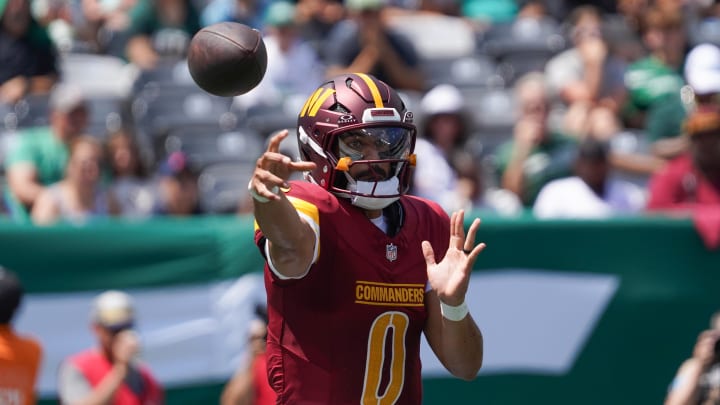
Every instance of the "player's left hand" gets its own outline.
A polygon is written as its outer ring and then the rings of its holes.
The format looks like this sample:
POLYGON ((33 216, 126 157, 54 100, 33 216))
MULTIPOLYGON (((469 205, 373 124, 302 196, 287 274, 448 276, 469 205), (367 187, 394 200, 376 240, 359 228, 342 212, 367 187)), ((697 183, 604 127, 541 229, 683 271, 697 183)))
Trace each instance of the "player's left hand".
POLYGON ((450 240, 449 247, 441 263, 436 263, 433 248, 428 241, 422 241, 422 247, 427 266, 428 279, 431 287, 443 303, 453 306, 458 306, 464 302, 469 282, 469 278, 475 261, 486 245, 482 243, 475 245, 475 237, 481 221, 477 217, 471 225, 466 239, 464 228, 464 210, 452 213, 450 221, 450 240))

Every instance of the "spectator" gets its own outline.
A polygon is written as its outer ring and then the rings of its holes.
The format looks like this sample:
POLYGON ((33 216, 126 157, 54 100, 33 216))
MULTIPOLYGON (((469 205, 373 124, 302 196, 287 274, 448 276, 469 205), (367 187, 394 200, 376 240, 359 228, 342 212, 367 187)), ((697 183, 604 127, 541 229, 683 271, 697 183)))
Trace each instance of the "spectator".
POLYGON ((209 0, 201 11, 201 22, 202 26, 206 26, 221 22, 229 21, 242 23, 258 29, 263 29, 263 16, 268 6, 271 2, 270 0, 209 0))
POLYGON ((57 58, 54 46, 46 30, 39 25, 31 15, 30 0, 0 0, 0 103, 14 103, 29 93, 48 93, 58 78, 57 58))
POLYGON ((609 148, 608 143, 592 138, 586 138, 579 146, 574 167, 575 176, 552 181, 542 188, 533 207, 534 215, 538 218, 603 218, 615 215, 636 213, 642 210, 645 202, 643 192, 640 188, 630 183, 611 177, 610 173, 609 148))
POLYGON ((158 67, 163 60, 178 61, 185 57, 191 38, 200 28, 200 21, 198 12, 191 0, 138 0, 138 2, 130 11, 131 24, 127 34, 129 38, 126 49, 126 55, 129 61, 144 70, 151 70, 158 67))
POLYGON ((174 216, 186 216, 200 214, 199 200, 198 175, 195 169, 191 167, 191 163, 183 152, 173 152, 161 166, 159 172, 160 176, 158 181, 160 214, 174 216))
POLYGON ((322 60, 324 60, 324 48, 325 40, 338 22, 345 18, 345 9, 342 1, 336 0, 299 0, 297 3, 297 20, 300 36, 310 44, 315 50, 322 60))
POLYGON ((532 72, 518 79, 514 89, 518 110, 518 116, 512 139, 498 146, 496 161, 502 187, 516 194, 526 207, 532 206, 539 191, 544 185, 552 180, 572 175, 573 162, 577 146, 575 139, 553 131, 548 127, 549 101, 544 74, 532 72))
POLYGON ((720 110, 699 110, 690 115, 686 123, 686 135, 689 140, 688 151, 669 162, 666 167, 651 178, 649 202, 647 206, 648 210, 664 210, 673 209, 690 210, 702 205, 720 205, 720 110))
POLYGON ((518 197, 510 191, 492 186, 487 182, 488 178, 492 173, 486 173, 487 166, 479 162, 478 158, 465 151, 454 154, 453 161, 453 166, 457 172, 457 182, 456 191, 457 199, 456 206, 467 211, 478 211, 492 215, 509 216, 519 215, 522 211, 522 205, 518 197))
POLYGON ((412 43, 403 35, 389 28, 383 17, 383 0, 347 0, 346 5, 350 18, 338 24, 330 34, 326 42, 327 48, 325 56, 327 66, 327 76, 332 77, 343 73, 356 72, 370 74, 398 89, 425 91, 425 80, 419 66, 420 59, 412 43))
POLYGON ((69 144, 84 131, 88 123, 88 106, 81 90, 77 87, 61 83, 54 89, 49 101, 50 113, 50 126, 30 129, 20 135, 17 144, 8 154, 6 161, 6 170, 9 188, 5 195, 9 210, 15 219, 21 221, 28 220, 30 210, 38 197, 48 185, 58 182, 63 178, 69 155, 69 144))
POLYGON ((692 357, 683 362, 671 384, 664 405, 683 405, 687 404, 712 405, 720 403, 720 312, 716 312, 711 318, 710 328, 700 333, 693 350, 692 357))
MULTIPOLYGON (((694 109, 702 110, 707 108, 714 109, 720 107, 720 99, 717 98, 720 94, 720 47, 714 44, 706 43, 695 46, 689 53, 686 58, 684 70, 686 80, 688 84, 693 91, 694 99, 694 109)), ((682 142, 682 146, 679 150, 684 151, 687 142, 682 142)), ((687 138, 680 137, 683 141, 687 138)))
POLYGON ((76 14, 81 14, 80 18, 76 17, 80 22, 75 22, 76 25, 81 25, 78 29, 78 36, 92 46, 95 52, 103 53, 108 52, 116 54, 118 50, 112 49, 115 41, 122 41, 124 32, 128 30, 131 22, 130 11, 138 2, 138 0, 80 0, 81 12, 76 14))
POLYGON ((681 15, 664 13, 656 8, 650 8, 643 16, 641 27, 642 39, 650 54, 645 58, 632 63, 625 74, 625 83, 630 94, 623 113, 628 126, 646 131, 653 154, 663 158, 669 158, 664 143, 669 142, 681 134, 682 124, 687 112, 681 98, 680 91, 685 82, 680 74, 680 68, 684 58, 686 44, 685 27, 681 15))
POLYGON ((245 365, 239 369, 225 387, 221 396, 221 405, 273 405, 277 403, 277 395, 268 382, 266 350, 267 336, 267 314, 265 308, 256 308, 256 318, 250 323, 248 341, 249 348, 248 352, 249 356, 245 365))
POLYGON ((119 214, 119 207, 114 195, 101 184, 101 173, 104 161, 102 145, 96 139, 89 136, 81 136, 73 141, 70 147, 70 155, 64 179, 45 188, 39 196, 32 210, 32 218, 34 223, 40 225, 50 224, 63 220, 81 224, 98 217, 104 217, 119 214))
POLYGON ((419 162, 413 173, 412 194, 435 201, 442 206, 445 211, 450 212, 460 209, 470 210, 479 209, 510 214, 518 205, 516 196, 503 190, 486 189, 483 180, 483 169, 464 148, 469 135, 470 118, 462 94, 454 85, 442 84, 436 86, 424 95, 420 105, 423 122, 420 128, 421 137, 416 140, 415 153, 419 162), (505 198, 497 194, 504 194, 505 198))
POLYGON ((6 404, 31 405, 36 403, 35 392, 35 387, 41 363, 42 354, 42 347, 35 339, 17 334, 12 327, 12 322, 21 303, 24 292, 21 283, 15 274, 5 269, 0 268, 0 403, 6 404))
POLYGON ((235 99, 235 103, 241 103, 248 106, 260 104, 279 105, 288 98, 304 98, 322 82, 324 77, 324 69, 315 50, 300 38, 295 21, 295 6, 290 2, 282 0, 269 5, 265 19, 265 25, 264 42, 266 47, 268 60, 267 68, 264 78, 258 86, 249 92, 235 99))
POLYGON ((446 211, 451 212, 457 208, 457 173, 452 164, 453 155, 462 149, 468 137, 468 119, 464 99, 460 92, 454 85, 443 84, 435 87, 425 94, 420 105, 424 122, 415 146, 415 152, 421 164, 416 167, 413 176, 413 187, 412 194, 435 201, 441 205, 446 211))
POLYGON ((545 70, 552 97, 555 101, 555 108, 561 121, 560 126, 561 131, 578 137, 588 135, 608 139, 620 131, 621 126, 617 114, 625 99, 625 89, 623 80, 624 64, 609 53, 608 47, 602 36, 602 18, 599 10, 595 6, 588 5, 575 8, 569 18, 570 34, 573 46, 549 60, 545 70))
POLYGON ((92 329, 97 340, 97 346, 73 355, 63 361, 59 370, 58 388, 60 402, 65 405, 80 404, 109 404, 124 405, 129 404, 152 405, 164 403, 163 391, 149 369, 137 359, 140 349, 138 337, 132 329, 135 325, 135 314, 131 297, 125 293, 113 290, 104 292, 96 297, 93 303, 91 314, 92 329))
POLYGON ((139 149, 130 129, 121 129, 110 136, 107 145, 107 156, 109 160, 112 178, 112 192, 117 200, 122 216, 128 218, 143 218, 151 216, 158 210, 157 203, 157 194, 154 189, 155 184, 149 177, 148 172, 141 158, 139 149))

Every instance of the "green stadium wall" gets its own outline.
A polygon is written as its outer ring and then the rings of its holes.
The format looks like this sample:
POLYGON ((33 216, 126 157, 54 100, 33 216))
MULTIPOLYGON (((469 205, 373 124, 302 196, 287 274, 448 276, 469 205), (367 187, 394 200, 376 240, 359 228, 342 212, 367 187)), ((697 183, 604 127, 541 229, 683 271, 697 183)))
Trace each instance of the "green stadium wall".
MULTIPOLYGON (((597 221, 552 221, 484 219, 478 238, 489 245, 476 263, 469 294, 471 310, 486 336, 486 362, 480 376, 470 383, 450 378, 431 356, 424 357, 425 404, 660 404, 678 365, 691 353, 697 334, 707 326, 711 314, 720 307, 720 252, 706 249, 690 220, 645 217, 597 221)), ((28 293, 15 328, 39 338, 45 348, 41 393, 42 403, 55 403, 54 379, 58 362, 65 356, 93 343, 87 316, 92 297, 101 290, 112 288, 127 290, 138 298, 139 326, 145 349, 142 357, 161 374, 169 404, 217 403, 224 382, 243 359, 245 324, 252 315, 252 305, 262 299, 262 260, 253 243, 253 226, 251 217, 209 217, 182 219, 157 219, 138 223, 108 221, 82 227, 64 226, 45 228, 0 223, 0 264, 17 271, 28 293)))

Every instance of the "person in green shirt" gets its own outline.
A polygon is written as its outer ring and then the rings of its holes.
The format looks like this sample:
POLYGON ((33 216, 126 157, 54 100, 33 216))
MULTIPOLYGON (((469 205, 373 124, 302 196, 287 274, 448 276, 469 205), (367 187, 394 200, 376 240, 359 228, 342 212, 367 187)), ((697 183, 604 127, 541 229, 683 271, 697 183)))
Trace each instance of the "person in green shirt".
POLYGON ((532 206, 542 186, 555 179, 572 175, 574 158, 577 148, 577 142, 574 138, 550 131, 548 126, 549 96, 545 77, 542 73, 532 72, 518 79, 515 85, 515 94, 518 110, 518 115, 512 139, 499 146, 495 156, 501 186, 517 195, 526 207, 532 206))
POLYGON ((142 70, 151 70, 155 68, 165 59, 172 61, 178 61, 184 57, 192 36, 201 29, 199 13, 194 4, 191 0, 138 0, 138 2, 129 12, 131 22, 126 34, 129 38, 125 49, 127 59, 142 70))
POLYGON ((681 97, 681 89, 685 84, 681 72, 687 43, 682 15, 665 13, 656 8, 651 8, 643 15, 640 26, 643 41, 649 52, 648 56, 631 64, 625 74, 625 83, 629 96, 623 112, 624 117, 629 126, 642 129, 646 132, 651 145, 652 152, 660 157, 667 158, 678 151, 667 144, 677 143, 678 136, 682 133, 682 127, 687 111, 681 97))
POLYGON ((8 153, 5 164, 8 187, 5 191, 5 200, 12 217, 19 221, 28 221, 30 208, 46 186, 59 181, 63 178, 69 154, 68 147, 71 141, 83 133, 88 125, 88 108, 85 97, 80 89, 72 85, 60 84, 53 91, 50 98, 50 126, 31 128, 18 135, 16 143, 8 153))

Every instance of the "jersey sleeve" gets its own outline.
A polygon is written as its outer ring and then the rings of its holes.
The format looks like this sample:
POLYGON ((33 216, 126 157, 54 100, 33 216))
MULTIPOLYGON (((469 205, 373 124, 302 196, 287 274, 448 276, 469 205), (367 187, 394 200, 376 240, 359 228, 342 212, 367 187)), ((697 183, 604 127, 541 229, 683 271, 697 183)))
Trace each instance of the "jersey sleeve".
POLYGON ((305 277, 314 263, 316 263, 319 256, 320 242, 320 224, 319 211, 318 207, 314 204, 298 197, 288 196, 288 199, 295 208, 298 214, 313 230, 315 240, 314 245, 312 262, 304 272, 299 277, 288 277, 281 274, 275 267, 272 262, 269 252, 269 246, 259 227, 255 221, 256 238, 256 243, 260 249, 268 265, 274 276, 281 280, 294 279, 299 279, 305 277))

